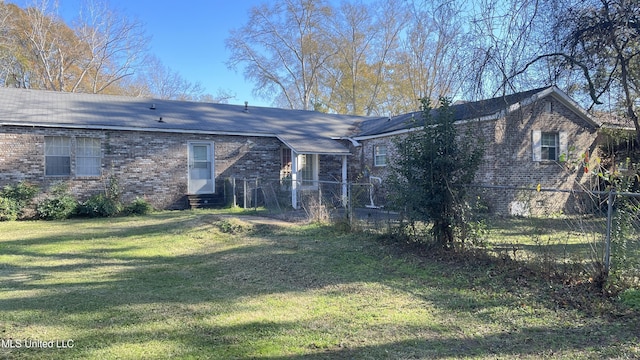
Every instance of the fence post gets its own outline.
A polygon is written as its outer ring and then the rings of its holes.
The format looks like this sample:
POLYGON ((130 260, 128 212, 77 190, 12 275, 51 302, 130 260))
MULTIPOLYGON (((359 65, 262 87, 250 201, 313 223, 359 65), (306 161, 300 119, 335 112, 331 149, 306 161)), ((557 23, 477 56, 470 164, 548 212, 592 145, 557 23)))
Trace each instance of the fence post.
POLYGON ((353 221, 353 212, 352 199, 353 183, 349 181, 348 185, 347 190, 348 188, 347 195, 348 198, 347 203, 347 208, 349 220, 350 229, 353 229, 354 224, 353 221))
POLYGON ((317 202, 318 210, 317 208, 318 214, 320 210, 322 205, 322 185, 319 181, 318 184, 318 204, 317 202))
POLYGON ((243 178, 243 208, 246 209, 247 209, 247 179, 245 178, 243 178))
POLYGON ((236 185, 236 178, 234 177, 232 177, 232 195, 233 207, 234 209, 237 205, 236 185))
POLYGON ((604 260, 605 274, 608 274, 610 270, 611 246, 612 221, 613 213, 614 191, 610 189, 608 196, 608 202, 607 200, 608 206, 607 214, 606 233, 606 238, 604 260))

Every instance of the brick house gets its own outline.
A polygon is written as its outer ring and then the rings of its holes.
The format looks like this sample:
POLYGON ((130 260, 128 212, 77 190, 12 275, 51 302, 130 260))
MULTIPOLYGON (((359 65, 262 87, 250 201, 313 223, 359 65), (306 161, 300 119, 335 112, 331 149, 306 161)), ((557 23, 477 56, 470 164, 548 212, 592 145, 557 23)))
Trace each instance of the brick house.
MULTIPOLYGON (((55 182, 66 181, 77 198, 83 199, 104 189, 106 180, 114 176, 123 190, 124 201, 142 196, 159 209, 188 208, 187 196, 219 194, 227 178, 288 179, 291 205, 297 208, 301 190, 315 190, 320 181, 341 181, 342 200, 346 199, 347 183, 350 179, 359 181, 375 179, 384 185, 389 162, 393 161, 393 139, 419 127, 421 113, 411 113, 389 118, 372 118, 270 108, 163 100, 5 88, 0 88, 0 186, 28 180, 46 191, 55 182)), ((486 139, 486 157, 476 178, 480 183, 498 185, 530 185, 539 183, 548 187, 571 188, 583 181, 575 170, 570 172, 564 159, 593 151, 599 124, 567 96, 554 86, 483 101, 457 104, 454 108, 458 123, 486 139)), ((496 199, 495 211, 504 212, 518 200, 514 198, 496 199)))
POLYGON ((123 190, 123 200, 129 201, 137 197, 144 197, 157 209, 178 209, 187 207, 186 195, 204 195, 220 193, 224 180, 231 177, 276 179, 286 177, 293 179, 291 190, 291 203, 297 206, 299 189, 314 189, 320 180, 347 181, 347 157, 351 154, 345 141, 332 138, 337 134, 349 134, 357 117, 302 111, 257 107, 147 99, 105 95, 83 94, 7 88, 0 88, 0 106, 3 110, 0 116, 0 186, 25 180, 46 190, 54 183, 63 181, 69 184, 73 194, 82 200, 104 189, 107 179, 115 177, 123 190))
MULTIPOLYGON (((535 187, 539 183, 542 187, 566 190, 579 189, 589 185, 581 164, 584 153, 591 155, 595 152, 600 124, 564 93, 555 87, 546 87, 506 96, 474 102, 458 102, 451 106, 460 134, 472 134, 472 138, 484 140, 485 155, 476 176, 476 183, 498 187, 535 187)), ((365 173, 377 179, 384 179, 388 174, 388 164, 393 161, 394 153, 393 140, 419 128, 423 124, 421 112, 417 112, 386 119, 372 119, 361 123, 354 139, 361 144, 356 153, 360 161, 354 163, 360 167, 354 171, 365 173)), ((493 212, 505 214, 522 214, 554 211, 575 212, 574 205, 567 202, 568 194, 548 193, 537 196, 535 202, 521 198, 515 189, 489 193, 487 202, 493 212)))

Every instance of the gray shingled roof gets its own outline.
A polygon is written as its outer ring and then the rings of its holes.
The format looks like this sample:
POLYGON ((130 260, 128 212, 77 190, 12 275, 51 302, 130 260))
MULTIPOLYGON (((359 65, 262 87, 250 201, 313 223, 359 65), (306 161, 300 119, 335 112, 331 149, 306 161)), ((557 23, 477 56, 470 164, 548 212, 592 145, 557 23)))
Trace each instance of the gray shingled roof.
POLYGON ((89 128, 152 131, 270 136, 277 137, 299 153, 338 154, 349 154, 348 149, 339 142, 330 139, 349 135, 353 130, 355 122, 363 121, 362 117, 328 114, 311 111, 293 110, 249 106, 245 112, 245 106, 233 105, 163 100, 106 95, 85 94, 8 88, 0 88, 0 124, 25 125, 80 128, 89 128))
MULTIPOLYGON (((319 113, 314 111, 290 110, 274 108, 246 106, 164 100, 106 95, 84 94, 8 88, 0 88, 0 125, 17 125, 128 130, 239 135, 274 136, 298 153, 321 154, 349 154, 348 148, 335 139, 349 136, 357 139, 378 136, 422 126, 423 121, 421 112, 415 112, 389 118, 385 117, 375 118, 319 113)), ((490 99, 451 105, 455 119, 459 121, 497 116, 519 104, 552 94, 579 113, 584 120, 595 126, 600 125, 567 96, 555 87, 546 87, 490 99)))
MULTIPOLYGON (((512 107, 527 101, 532 101, 538 98, 553 94, 560 100, 580 114, 584 120, 596 127, 600 125, 594 120, 572 100, 565 94, 552 85, 551 87, 545 87, 480 101, 454 103, 451 107, 455 121, 462 121, 474 119, 480 119, 489 117, 493 118, 504 115, 505 111, 509 111, 512 107)), ((357 132, 356 138, 386 134, 422 126, 424 123, 422 112, 418 111, 389 118, 377 119, 367 119, 360 123, 357 132)))
MULTIPOLYGON (((546 87, 495 98, 472 102, 462 102, 451 105, 455 121, 481 118, 485 116, 489 116, 500 112, 512 105, 530 97, 535 94, 548 88, 546 87)), ((383 134, 421 126, 425 123, 421 111, 405 114, 389 118, 364 120, 360 125, 357 136, 367 136, 383 134)))

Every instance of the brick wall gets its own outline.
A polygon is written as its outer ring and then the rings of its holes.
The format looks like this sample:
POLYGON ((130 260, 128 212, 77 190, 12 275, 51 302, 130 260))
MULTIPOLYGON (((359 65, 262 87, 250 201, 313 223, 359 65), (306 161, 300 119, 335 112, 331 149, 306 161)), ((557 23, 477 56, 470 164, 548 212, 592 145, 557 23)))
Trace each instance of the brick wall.
MULTIPOLYGON (((230 177, 277 179, 280 175, 282 143, 277 138, 181 134, 126 131, 56 129, 32 127, 2 126, 0 130, 0 186, 26 180, 46 190, 57 181, 67 181, 78 198, 83 199, 104 190, 109 177, 114 176, 123 189, 123 201, 129 201, 137 197, 145 198, 158 208, 183 208, 187 205, 184 199, 188 186, 187 147, 189 141, 214 141, 216 182, 220 182, 230 177), (44 177, 44 136, 69 136, 73 144, 77 137, 100 138, 102 150, 102 177, 73 177, 74 157, 72 145, 72 177, 44 177)), ((477 175, 477 182, 491 185, 534 186, 539 183, 544 187, 571 189, 589 182, 581 170, 575 168, 575 160, 565 163, 532 161, 531 131, 538 129, 551 132, 562 131, 567 132, 573 160, 586 151, 594 153, 596 132, 576 115, 551 96, 514 112, 507 117, 493 121, 473 122, 460 126, 460 134, 469 133, 486 141, 485 156, 477 175)), ((385 179, 389 173, 389 166, 374 166, 373 150, 375 145, 386 144, 389 162, 393 162, 394 150, 391 136, 361 141, 358 147, 345 141, 354 154, 348 158, 348 177, 350 181, 368 182, 367 174, 385 179)), ((340 156, 320 156, 320 180, 340 181, 342 160, 340 156)), ((560 195, 527 205, 535 212, 556 211, 571 211, 571 206, 560 195)), ((517 194, 506 193, 486 200, 495 212, 507 213, 514 202, 522 201, 517 194)))
MULTIPOLYGON (((466 123, 458 126, 458 135, 471 135, 473 140, 484 140, 485 146, 484 158, 476 175, 476 182, 481 184, 507 186, 527 186, 534 187, 538 184, 545 187, 569 190, 587 186, 590 179, 586 176, 579 165, 581 155, 588 151, 593 159, 595 150, 596 130, 557 100, 549 96, 497 120, 466 123), (569 161, 562 163, 554 161, 533 161, 532 146, 532 133, 535 129, 547 132, 566 132, 569 146, 569 161)), ((534 214, 557 212, 575 212, 573 205, 567 202, 568 196, 556 193, 552 196, 536 197, 536 201, 525 200, 515 191, 494 192, 485 201, 493 212, 508 214, 513 206, 524 205, 534 214)), ((361 141, 362 147, 357 148, 356 157, 361 161, 353 166, 353 170, 357 175, 368 171, 371 175, 386 178, 389 171, 388 167, 374 167, 373 156, 374 145, 386 144, 390 163, 394 155, 392 136, 361 141)))
POLYGON ((259 176, 275 178, 279 177, 281 142, 275 138, 179 134, 147 132, 59 129, 3 126, 0 130, 0 186, 27 181, 40 187, 46 192, 52 184, 61 181, 68 182, 73 194, 82 200, 105 189, 105 185, 111 176, 115 177, 123 190, 123 201, 130 201, 137 197, 143 197, 156 207, 162 209, 183 208, 187 206, 185 199, 188 184, 187 151, 188 141, 214 141, 216 182, 229 177, 250 178, 259 176), (45 177, 44 136, 67 136, 71 138, 72 146, 71 161, 72 175, 61 177, 45 177), (74 147, 76 137, 100 138, 101 142, 102 158, 102 176, 92 177, 74 177, 75 160, 74 147))

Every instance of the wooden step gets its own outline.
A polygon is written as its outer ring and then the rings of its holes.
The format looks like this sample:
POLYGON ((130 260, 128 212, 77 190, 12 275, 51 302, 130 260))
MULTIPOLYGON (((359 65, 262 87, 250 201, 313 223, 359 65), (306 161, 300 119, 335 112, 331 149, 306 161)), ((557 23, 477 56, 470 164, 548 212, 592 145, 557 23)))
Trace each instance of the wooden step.
POLYGON ((223 194, 200 194, 198 195, 187 195, 189 205, 191 209, 206 208, 221 208, 225 206, 225 200, 223 194))

